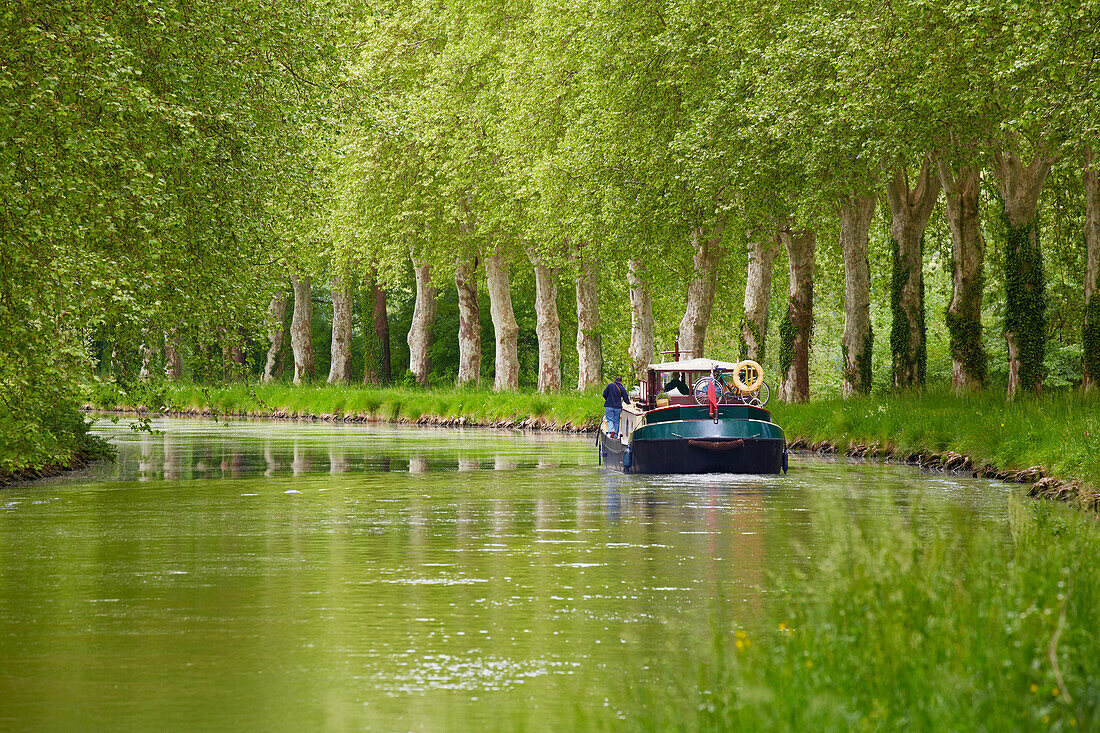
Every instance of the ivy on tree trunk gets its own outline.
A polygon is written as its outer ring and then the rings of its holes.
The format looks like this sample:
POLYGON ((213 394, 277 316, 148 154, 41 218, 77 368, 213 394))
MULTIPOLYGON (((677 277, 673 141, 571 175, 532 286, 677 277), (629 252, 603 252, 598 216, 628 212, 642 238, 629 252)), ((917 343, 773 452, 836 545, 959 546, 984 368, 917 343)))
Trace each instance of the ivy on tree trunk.
POLYGON ((1051 167, 1051 159, 1043 155, 1038 156, 1028 165, 1015 153, 997 153, 994 167, 1002 206, 1001 220, 1004 240, 1005 317, 1004 328, 1009 360, 1008 398, 1012 399, 1022 391, 1040 393, 1044 374, 1044 360, 1047 337, 1045 283, 1042 254, 1039 241, 1038 202, 1042 185, 1051 167))
POLYGON ((941 156, 938 162, 940 181, 945 193, 945 207, 952 238, 952 259, 953 287, 951 300, 945 314, 945 321, 949 334, 952 359, 952 380, 956 394, 981 389, 986 378, 987 358, 982 339, 981 307, 984 282, 984 245, 979 216, 979 197, 981 178, 981 168, 971 164, 962 165, 957 174, 941 156))
POLYGON ((891 298, 892 321, 890 338, 893 370, 893 383, 896 388, 922 387, 925 383, 927 350, 924 296, 923 261, 924 231, 939 194, 940 181, 930 156, 925 156, 915 186, 911 188, 906 170, 899 166, 887 184, 887 192, 891 210, 890 232, 893 258, 891 298))

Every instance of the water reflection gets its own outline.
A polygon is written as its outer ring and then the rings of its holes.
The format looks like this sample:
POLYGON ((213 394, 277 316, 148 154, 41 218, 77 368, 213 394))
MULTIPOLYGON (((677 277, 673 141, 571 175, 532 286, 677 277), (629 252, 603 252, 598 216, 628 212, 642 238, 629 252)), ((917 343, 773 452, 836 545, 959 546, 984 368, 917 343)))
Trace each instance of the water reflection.
POLYGON ((6 702, 0 720, 20 729, 200 727, 204 729, 274 728, 481 729, 561 730, 577 727, 576 710, 598 710, 627 677, 643 686, 656 659, 681 664, 684 679, 694 679, 690 649, 710 646, 714 618, 752 625, 766 599, 783 599, 783 572, 808 565, 840 535, 875 536, 898 532, 910 523, 1004 526, 1005 493, 988 482, 919 474, 904 467, 794 461, 790 476, 626 476, 598 467, 588 438, 387 427, 162 421, 163 435, 136 435, 113 427, 120 459, 75 477, 5 491, 0 509, 0 693, 6 702))
MULTIPOLYGON (((587 464, 583 450, 562 451, 562 446, 543 438, 534 452, 501 451, 480 444, 485 437, 498 434, 487 431, 422 431, 430 444, 408 440, 408 436, 383 427, 370 434, 370 440, 356 441, 354 430, 331 426, 324 438, 340 438, 336 446, 308 432, 320 426, 281 425, 272 431, 269 424, 241 422, 232 424, 236 432, 263 434, 262 440, 233 442, 216 438, 208 440, 209 427, 165 431, 160 435, 144 435, 118 442, 118 461, 95 470, 95 476, 120 480, 234 479, 261 476, 269 478, 286 475, 300 477, 315 473, 344 474, 400 471, 415 474, 449 471, 552 469, 587 464), (355 451, 355 442, 362 442, 362 452, 355 451)), ((166 423, 154 421, 153 429, 162 430, 166 423)))

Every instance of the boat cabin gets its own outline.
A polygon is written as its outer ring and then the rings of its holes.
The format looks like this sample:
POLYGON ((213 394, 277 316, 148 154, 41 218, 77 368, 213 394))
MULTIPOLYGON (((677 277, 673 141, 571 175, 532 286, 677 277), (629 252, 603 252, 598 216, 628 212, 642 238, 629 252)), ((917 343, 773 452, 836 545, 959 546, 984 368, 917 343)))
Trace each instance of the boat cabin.
POLYGON ((748 415, 748 411, 735 409, 731 406, 749 406, 760 408, 768 399, 761 369, 754 361, 728 362, 702 358, 693 358, 647 365, 645 377, 631 392, 631 405, 624 404, 620 422, 621 440, 628 442, 634 430, 647 422, 647 412, 652 419, 687 419, 686 411, 682 417, 680 408, 696 408, 712 405, 711 386, 713 381, 713 418, 741 418, 748 415), (670 394, 663 389, 678 375, 688 389, 688 394, 670 394))
POLYGON ((761 387, 762 377, 759 366, 752 362, 728 362, 702 358, 648 364, 645 378, 638 385, 638 402, 646 411, 668 406, 691 406, 709 403, 707 391, 711 379, 715 379, 716 399, 720 404, 754 404, 752 395, 761 387), (663 388, 678 374, 690 391, 685 395, 667 394, 663 388), (752 380, 755 384, 738 384, 735 377, 752 380), (753 389, 747 390, 741 389, 742 385, 753 389))

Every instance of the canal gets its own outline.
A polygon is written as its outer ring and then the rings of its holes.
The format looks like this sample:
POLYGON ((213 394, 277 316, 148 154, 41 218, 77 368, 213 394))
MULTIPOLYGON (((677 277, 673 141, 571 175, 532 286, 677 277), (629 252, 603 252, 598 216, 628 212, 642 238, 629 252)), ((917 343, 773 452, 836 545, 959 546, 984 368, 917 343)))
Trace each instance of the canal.
POLYGON ((622 476, 598 467, 591 436, 355 425, 154 420, 155 434, 133 432, 125 421, 96 426, 118 446, 118 459, 63 478, 17 486, 0 492, 0 727, 16 729, 200 729, 558 730, 628 721, 632 703, 676 672, 688 686, 718 627, 761 624, 762 608, 794 592, 790 577, 813 578, 816 562, 848 527, 885 535, 912 526, 944 526, 1008 536, 1009 487, 980 479, 920 472, 908 467, 793 456, 789 476, 622 476))

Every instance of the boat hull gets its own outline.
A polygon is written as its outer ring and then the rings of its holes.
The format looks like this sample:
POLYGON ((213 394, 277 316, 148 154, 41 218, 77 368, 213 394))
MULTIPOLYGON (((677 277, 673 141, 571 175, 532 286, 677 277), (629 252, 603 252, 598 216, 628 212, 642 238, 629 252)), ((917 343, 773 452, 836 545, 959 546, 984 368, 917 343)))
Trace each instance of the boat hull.
POLYGON ((701 445, 685 440, 634 440, 628 447, 601 433, 601 454, 604 465, 629 473, 657 474, 704 473, 780 474, 784 469, 786 448, 784 440, 768 439, 739 439, 726 446, 715 440, 713 445, 701 445))
POLYGON ((626 443, 603 432, 599 434, 600 461, 610 467, 629 473, 671 474, 676 473, 727 473, 778 474, 786 469, 786 444, 782 429, 768 420, 746 419, 688 419, 682 420, 654 421, 635 430, 626 443))

